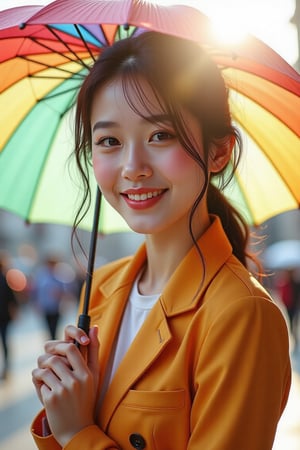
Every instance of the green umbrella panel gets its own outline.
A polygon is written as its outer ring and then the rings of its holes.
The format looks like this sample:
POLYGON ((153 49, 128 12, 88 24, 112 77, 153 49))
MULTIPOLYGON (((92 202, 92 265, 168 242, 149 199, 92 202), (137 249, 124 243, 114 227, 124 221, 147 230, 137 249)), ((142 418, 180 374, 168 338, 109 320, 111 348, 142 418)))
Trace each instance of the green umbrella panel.
MULTIPOLYGON (((74 117, 73 106, 79 85, 86 70, 76 78, 67 78, 61 85, 52 78, 49 82, 48 89, 52 88, 53 84, 58 84, 36 102, 36 95, 42 96, 38 84, 45 85, 39 79, 35 79, 28 90, 21 89, 18 101, 21 105, 26 104, 29 111, 20 121, 17 130, 13 133, 2 151, 0 161, 1 184, 0 195, 0 207, 17 214, 30 223, 52 223, 68 225, 72 225, 82 194, 82 187, 75 164, 74 158, 70 158, 73 148, 74 133, 73 129, 74 117), (30 107, 34 101, 34 107, 30 107)), ((130 229, 119 215, 103 198, 99 229, 104 233, 126 231, 130 229)), ((92 198, 91 207, 81 224, 80 228, 91 230, 93 219, 94 199, 92 198)), ((96 184, 91 170, 90 176, 92 191, 92 196, 95 196, 96 184)), ((15 107, 9 112, 9 102, 5 120, 9 121, 10 114, 16 114, 15 107)), ((6 92, 1 95, 0 105, 9 101, 5 98, 6 92)))

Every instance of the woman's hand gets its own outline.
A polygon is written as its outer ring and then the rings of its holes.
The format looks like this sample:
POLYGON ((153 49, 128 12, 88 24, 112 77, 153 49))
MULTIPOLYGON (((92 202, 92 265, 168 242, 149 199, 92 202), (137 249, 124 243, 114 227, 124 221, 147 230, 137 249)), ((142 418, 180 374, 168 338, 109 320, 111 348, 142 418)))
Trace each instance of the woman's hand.
POLYGON ((32 377, 38 396, 45 408, 51 432, 62 447, 77 433, 84 428, 95 423, 94 418, 99 371, 98 355, 99 345, 97 334, 97 327, 90 328, 88 337, 84 331, 71 325, 65 328, 65 341, 48 341, 45 345, 45 353, 38 358, 38 368, 33 370, 32 377), (80 344, 80 349, 75 345, 74 340, 80 344))

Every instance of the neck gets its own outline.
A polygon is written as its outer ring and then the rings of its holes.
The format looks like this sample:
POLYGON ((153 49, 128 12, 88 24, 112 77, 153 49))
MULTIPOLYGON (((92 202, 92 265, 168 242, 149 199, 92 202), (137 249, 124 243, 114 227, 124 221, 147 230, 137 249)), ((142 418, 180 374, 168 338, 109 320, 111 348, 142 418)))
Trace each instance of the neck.
MULTIPOLYGON (((180 263, 192 247, 194 244, 191 236, 189 232, 183 233, 179 233, 178 230, 174 231, 174 237, 169 229, 167 233, 148 235, 146 237, 147 261, 139 282, 139 290, 141 294, 147 295, 158 294, 162 292, 165 286, 180 263)), ((209 221, 194 235, 197 240, 206 229, 209 225, 209 221)))

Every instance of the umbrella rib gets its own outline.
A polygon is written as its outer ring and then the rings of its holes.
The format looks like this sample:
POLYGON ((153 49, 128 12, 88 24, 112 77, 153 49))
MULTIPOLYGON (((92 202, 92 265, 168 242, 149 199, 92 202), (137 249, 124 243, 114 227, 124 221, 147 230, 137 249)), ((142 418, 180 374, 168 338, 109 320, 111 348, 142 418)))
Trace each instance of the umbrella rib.
MULTIPOLYGON (((79 74, 82 72, 74 73, 73 71, 57 66, 53 67, 53 66, 44 62, 37 61, 34 59, 27 56, 22 55, 18 55, 19 58, 31 63, 38 64, 43 67, 48 69, 52 69, 55 68, 55 70, 72 75, 72 78, 76 78, 80 79, 84 78, 84 76, 79 74)), ((65 79, 64 77, 44 76, 33 74, 28 75, 35 78, 54 79, 65 79)), ((73 62, 75 62, 82 66, 81 62, 70 60, 73 62)), ((68 60, 70 58, 68 58, 64 55, 68 60)))
MULTIPOLYGON (((105 42, 106 46, 110 46, 111 44, 108 38, 107 37, 107 33, 106 35, 105 29, 104 29, 102 24, 99 24, 99 27, 102 33, 105 40, 105 42)), ((117 32, 117 27, 113 35, 113 41, 114 43, 115 39, 117 32)))
MULTIPOLYGON (((73 54, 77 61, 80 61, 81 64, 88 69, 90 69, 90 67, 80 58, 78 56, 70 47, 67 43, 63 41, 61 37, 57 34, 51 26, 47 25, 44 26, 53 34, 55 38, 57 38, 59 42, 60 42, 73 54)), ((71 59, 70 57, 70 61, 75 61, 71 59)), ((52 48, 51 50, 53 51, 52 48)))
POLYGON ((95 62, 95 58, 92 52, 91 51, 91 50, 87 44, 86 40, 84 38, 78 25, 76 24, 74 24, 74 26, 84 45, 94 62, 95 62))
POLYGON ((75 59, 73 59, 66 55, 66 54, 59 52, 55 50, 49 46, 42 42, 38 39, 31 36, 28 37, 28 38, 38 45, 47 50, 48 50, 53 53, 62 56, 62 54, 65 58, 67 60, 74 63, 77 63, 85 67, 89 68, 78 56, 75 52, 68 48, 65 43, 63 43, 67 49, 71 53, 77 58, 75 59))
MULTIPOLYGON (((55 80, 53 79, 62 80, 67 80, 63 77, 55 76, 45 76, 39 75, 32 74, 28 75, 29 78, 33 78, 47 80, 55 80)), ((80 80, 80 81, 84 79, 84 76, 79 74, 75 74, 70 71, 64 71, 67 73, 71 75, 72 75, 72 79, 76 79, 80 80)), ((52 67, 47 67, 49 68, 51 68, 52 67)), ((44 66, 46 67, 48 66, 44 66)))
POLYGON ((37 99, 37 102, 41 102, 46 101, 53 98, 57 97, 61 97, 60 96, 68 93, 73 91, 77 92, 78 91, 78 87, 79 86, 63 90, 56 93, 48 94, 48 95, 41 98, 42 99, 37 99))

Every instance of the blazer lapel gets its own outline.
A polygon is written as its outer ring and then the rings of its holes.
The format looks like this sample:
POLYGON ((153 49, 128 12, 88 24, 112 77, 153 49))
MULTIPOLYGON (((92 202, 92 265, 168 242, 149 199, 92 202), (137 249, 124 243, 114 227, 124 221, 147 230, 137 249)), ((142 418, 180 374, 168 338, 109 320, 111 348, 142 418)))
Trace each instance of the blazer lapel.
POLYGON ((100 343, 99 356, 99 365, 100 369, 99 380, 99 388, 101 388, 105 374, 107 365, 111 354, 118 331, 129 293, 127 287, 124 287, 113 294, 113 296, 104 303, 96 314, 93 314, 93 320, 98 326, 98 338, 100 343))
POLYGON ((94 278, 94 285, 93 302, 94 308, 91 314, 93 322, 99 326, 98 336, 100 344, 99 357, 100 376, 99 383, 99 389, 101 388, 109 360, 119 328, 130 291, 133 283, 145 260, 145 247, 142 245, 138 252, 131 260, 127 267, 119 273, 114 273, 105 281, 99 285, 97 279, 97 272, 94 278), (98 297, 100 294, 103 300, 98 305, 98 297))
POLYGON ((102 428, 106 429, 112 415, 125 394, 143 373, 163 350, 171 339, 171 335, 165 315, 159 300, 149 314, 145 322, 138 333, 117 370, 105 396, 100 409, 100 423, 102 428))

